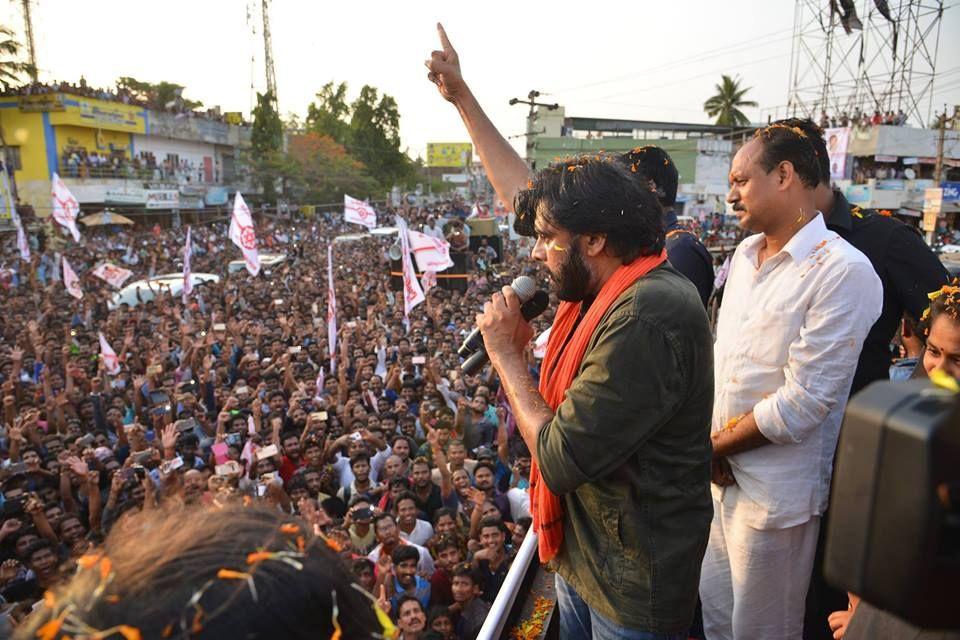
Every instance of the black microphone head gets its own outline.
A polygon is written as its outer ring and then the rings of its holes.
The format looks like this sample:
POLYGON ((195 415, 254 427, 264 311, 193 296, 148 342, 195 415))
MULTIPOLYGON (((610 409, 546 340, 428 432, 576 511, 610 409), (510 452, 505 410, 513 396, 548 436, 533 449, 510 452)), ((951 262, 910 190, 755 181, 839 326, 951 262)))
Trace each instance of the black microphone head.
POLYGON ((530 276, 521 275, 514 279, 510 286, 517 295, 522 303, 526 302, 532 298, 536 291, 536 281, 530 276))
POLYGON ((549 304, 549 295, 544 290, 537 290, 531 298, 521 306, 521 312, 524 319, 528 321, 540 315, 545 311, 549 304))

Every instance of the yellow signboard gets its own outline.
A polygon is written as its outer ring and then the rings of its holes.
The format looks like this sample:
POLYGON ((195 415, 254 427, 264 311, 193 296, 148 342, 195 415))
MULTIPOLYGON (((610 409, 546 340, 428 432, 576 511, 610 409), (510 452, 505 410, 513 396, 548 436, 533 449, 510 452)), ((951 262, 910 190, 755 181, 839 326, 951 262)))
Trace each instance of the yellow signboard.
POLYGON ((427 143, 427 167, 467 167, 471 163, 473 150, 471 143, 427 143))
POLYGON ((64 99, 65 111, 50 113, 50 122, 54 125, 72 125, 82 127, 95 128, 134 133, 146 133, 145 117, 145 110, 141 107, 112 102, 67 95, 64 99))
POLYGON ((39 112, 64 111, 65 107, 63 101, 63 96, 59 94, 40 94, 36 95, 19 96, 18 101, 18 106, 21 112, 39 112))

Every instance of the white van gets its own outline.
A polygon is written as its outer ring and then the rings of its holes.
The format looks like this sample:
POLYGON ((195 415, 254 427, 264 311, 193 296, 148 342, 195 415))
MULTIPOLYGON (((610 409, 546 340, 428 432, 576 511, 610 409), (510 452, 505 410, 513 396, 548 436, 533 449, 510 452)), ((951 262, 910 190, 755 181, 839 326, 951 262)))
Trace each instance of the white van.
MULTIPOLYGON (((115 293, 108 303, 108 309, 113 310, 124 304, 132 308, 143 302, 152 301, 161 288, 169 288, 172 294, 177 297, 182 293, 183 283, 183 273, 172 273, 159 275, 149 279, 139 280, 126 285, 119 292, 115 293), (138 288, 140 292, 140 302, 137 298, 138 288)), ((195 287, 206 282, 219 282, 220 276, 207 273, 191 273, 191 281, 195 287)))

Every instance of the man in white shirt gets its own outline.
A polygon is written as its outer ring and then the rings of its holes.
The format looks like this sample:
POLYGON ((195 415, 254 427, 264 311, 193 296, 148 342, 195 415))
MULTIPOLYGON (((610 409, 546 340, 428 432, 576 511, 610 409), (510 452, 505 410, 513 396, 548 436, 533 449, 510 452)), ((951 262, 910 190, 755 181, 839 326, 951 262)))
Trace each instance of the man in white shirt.
POLYGON ((416 496, 410 492, 404 492, 396 498, 397 524, 401 538, 416 545, 425 546, 434 534, 433 526, 428 522, 417 517, 418 513, 417 500, 416 496))
POLYGON ((714 517, 700 581, 705 634, 709 640, 741 638, 792 639, 801 637, 806 597, 821 517, 827 506, 833 457, 848 393, 865 335, 881 312, 882 284, 865 256, 827 228, 813 201, 819 174, 816 152, 800 129, 771 124, 740 149, 732 164, 728 198, 743 228, 757 233, 742 242, 733 256, 718 321, 715 348, 715 390, 712 439, 714 448, 714 517))
POLYGON ((442 226, 438 225, 434 216, 428 216, 426 225, 424 225, 423 232, 425 234, 444 241, 444 236, 442 226))

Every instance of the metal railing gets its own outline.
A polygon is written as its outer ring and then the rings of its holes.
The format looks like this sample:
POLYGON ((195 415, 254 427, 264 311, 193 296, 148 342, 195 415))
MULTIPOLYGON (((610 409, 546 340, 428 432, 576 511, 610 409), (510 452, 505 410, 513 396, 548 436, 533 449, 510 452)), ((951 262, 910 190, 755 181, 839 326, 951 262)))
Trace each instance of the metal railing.
POLYGON ((510 613, 514 608, 520 590, 532 562, 537 562, 538 538, 531 526, 514 560, 480 631, 477 640, 499 640, 503 635, 510 613))

